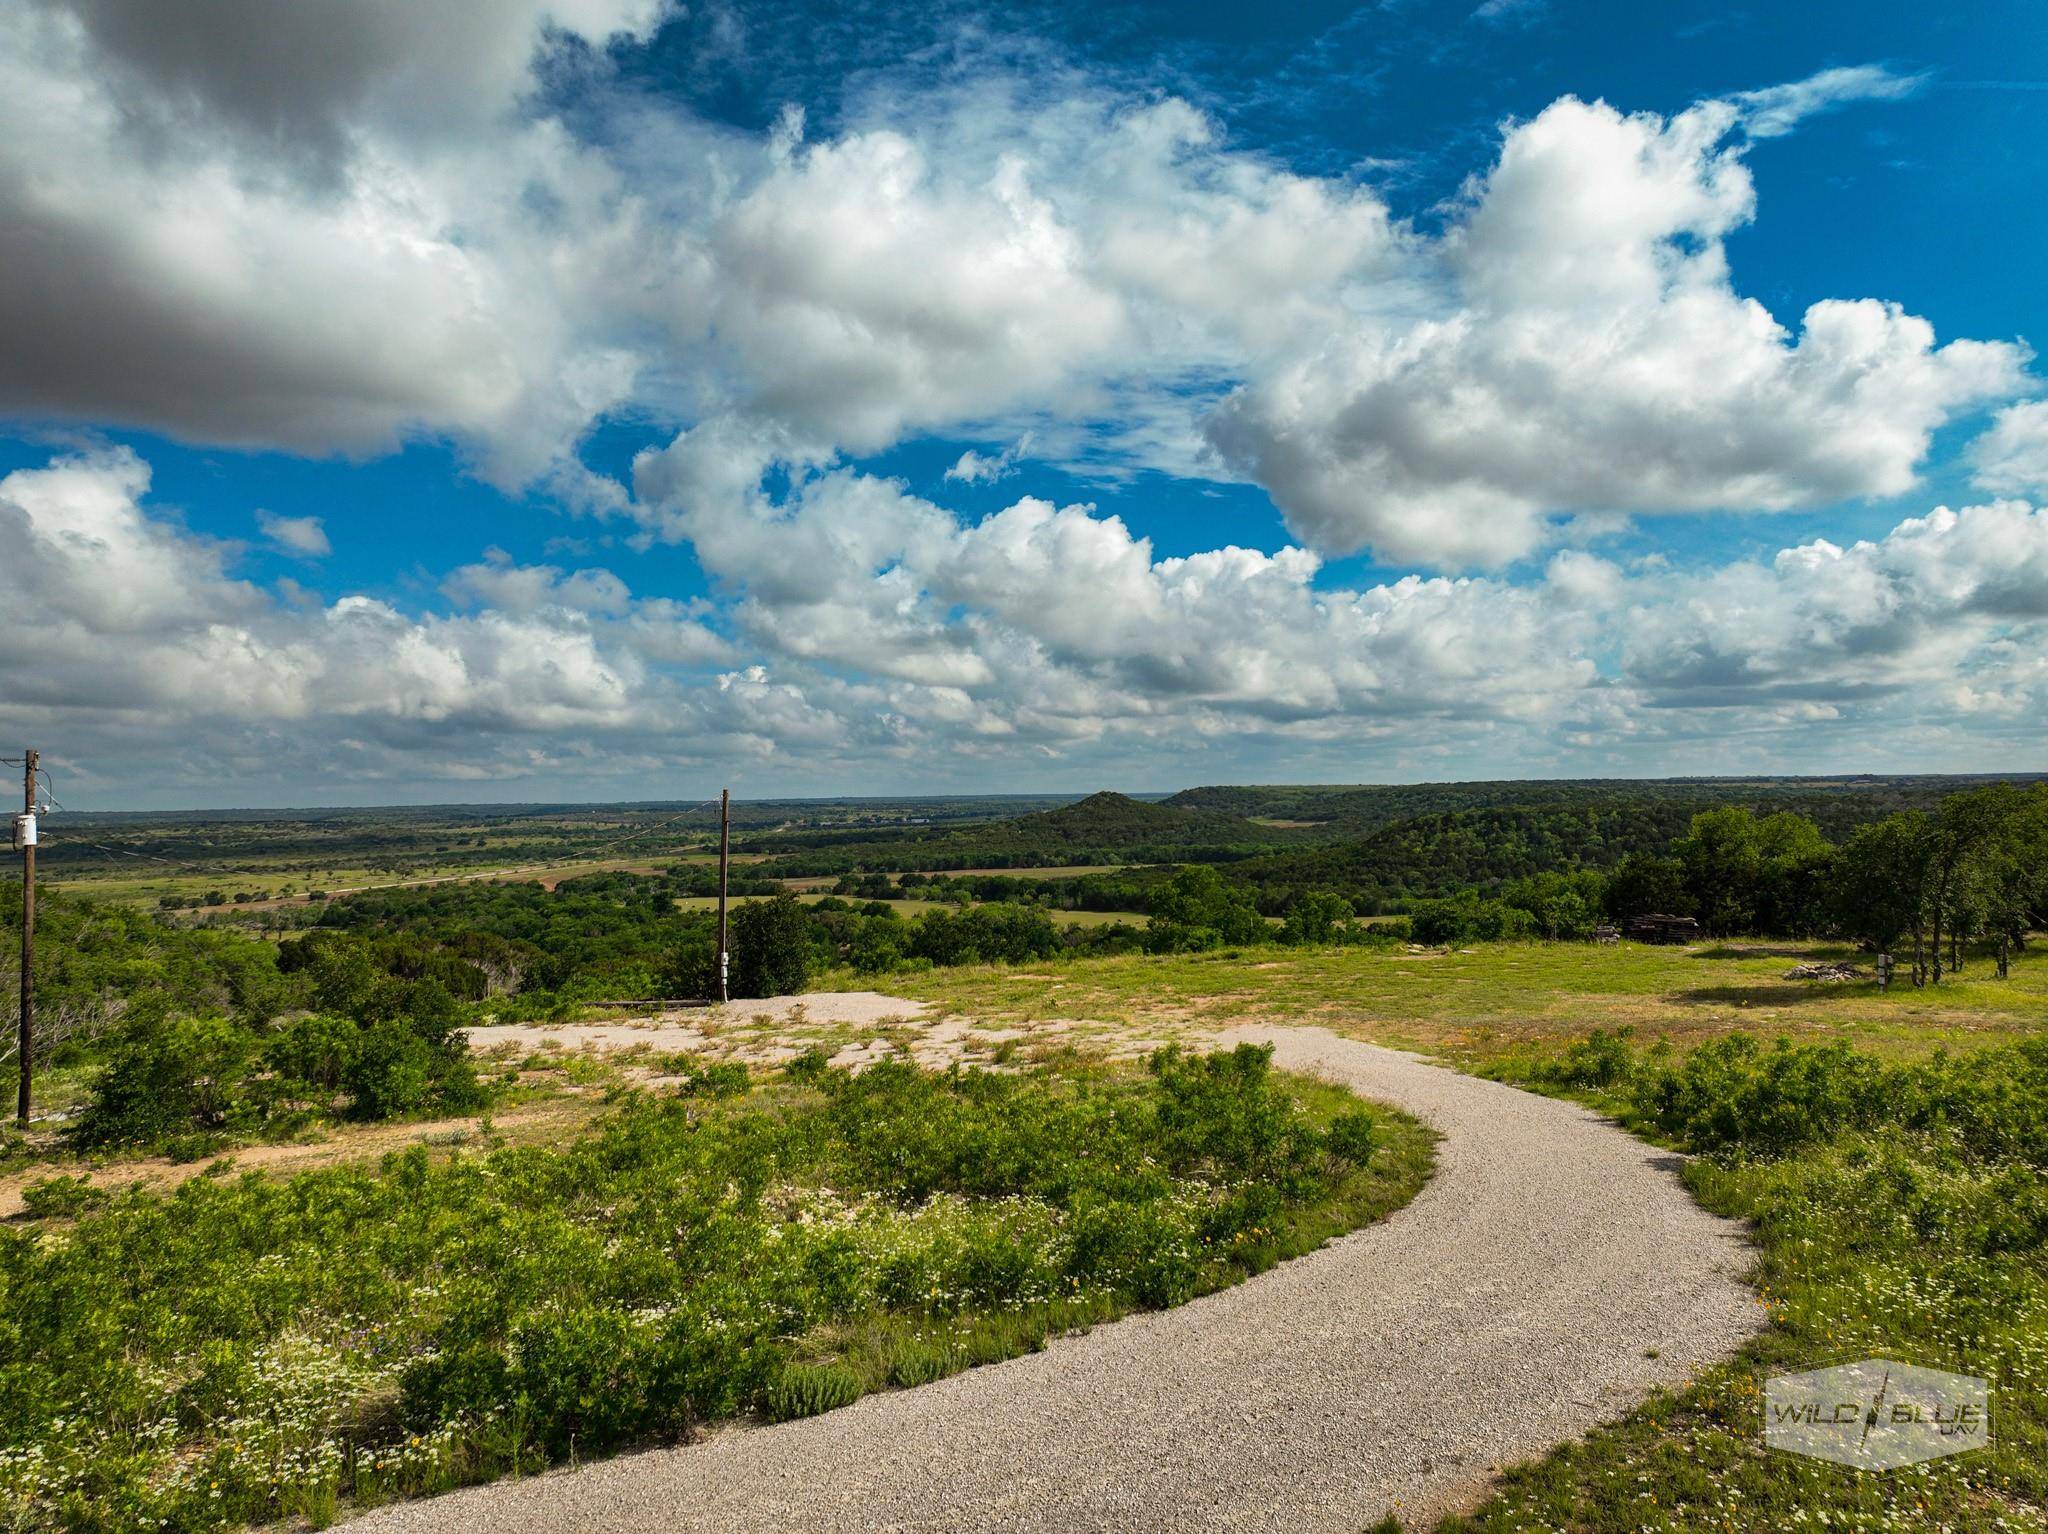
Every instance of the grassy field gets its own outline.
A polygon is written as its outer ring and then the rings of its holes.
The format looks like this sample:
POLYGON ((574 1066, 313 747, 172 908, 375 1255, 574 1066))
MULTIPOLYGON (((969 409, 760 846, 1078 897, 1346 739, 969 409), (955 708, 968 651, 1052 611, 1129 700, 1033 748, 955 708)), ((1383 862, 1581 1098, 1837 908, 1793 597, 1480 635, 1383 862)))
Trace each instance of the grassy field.
POLYGON ((1597 1028, 1633 1027, 1645 1042, 1665 1037, 1679 1047, 1739 1030, 1806 1040, 1840 1039, 1886 1055, 1911 1056, 2026 1036, 2048 1025, 2048 949, 2040 945, 2015 959, 2010 980, 1998 981, 1988 960, 1971 960, 1959 981, 1921 990, 1902 984, 1880 996, 1874 982, 1834 984, 1785 979, 1794 964, 1821 957, 1861 962, 1847 950, 1807 944, 1738 944, 1709 948, 1532 943, 1489 945, 1465 951, 1282 948, 1179 956, 1124 956, 1025 969, 976 965, 892 979, 890 989, 973 1016, 1020 1022, 1050 1018, 1086 1019, 1163 1034, 1248 1020, 1312 1023, 1371 1040, 1443 1054, 1472 1065, 1530 1045, 1569 1043, 1597 1028))
POLYGON ((1733 1360, 1534 1464, 1512 1468, 1495 1497, 1441 1534, 1690 1534, 1699 1530, 2040 1531, 2048 1528, 2048 1051, 2048 951, 2038 942, 2001 982, 1989 961, 1972 957, 1959 980, 1923 990, 1787 980, 1793 964, 1818 957, 1862 962, 1846 951, 1799 943, 1679 947, 1507 944, 1456 952, 1252 949, 1239 954, 1094 959, 1014 971, 983 967, 900 977, 891 987, 970 1016, 1019 1024, 1062 1019, 1062 1037, 1190 1038, 1233 1021, 1301 1022, 1434 1054, 1459 1067, 1590 1102, 1650 1138, 1691 1154, 1682 1175, 1704 1206, 1750 1223, 1759 1252, 1752 1278, 1768 1328, 1733 1360), (1761 1444, 1761 1378, 1864 1357, 1895 1358, 1992 1378, 1996 1440, 1992 1448, 1895 1472, 1873 1474, 1769 1451, 1761 1444))
POLYGON ((634 857, 554 860, 505 868, 454 869, 434 864, 403 872, 349 865, 315 869, 225 871, 204 873, 152 869, 141 873, 94 873, 43 879, 44 884, 84 898, 127 906, 155 908, 165 896, 193 900, 218 889, 230 903, 212 910, 263 909, 283 904, 303 903, 311 890, 336 898, 367 890, 486 880, 525 879, 552 886, 564 879, 604 871, 654 872, 675 864, 707 861, 701 857, 634 857), (257 897, 237 903, 237 894, 257 897))

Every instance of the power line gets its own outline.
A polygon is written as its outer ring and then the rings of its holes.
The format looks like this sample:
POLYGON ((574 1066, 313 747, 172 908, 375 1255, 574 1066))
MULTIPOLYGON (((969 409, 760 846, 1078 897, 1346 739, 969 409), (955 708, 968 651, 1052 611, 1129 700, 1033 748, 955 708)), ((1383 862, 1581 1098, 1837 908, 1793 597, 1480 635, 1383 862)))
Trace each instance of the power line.
POLYGON ((80 840, 74 843, 114 855, 156 862, 187 870, 210 877, 220 877, 223 871, 218 869, 210 869, 178 860, 80 840))
POLYGON ((721 801, 719 800, 707 799, 653 826, 630 832, 600 844, 601 847, 607 847, 651 833, 721 801))

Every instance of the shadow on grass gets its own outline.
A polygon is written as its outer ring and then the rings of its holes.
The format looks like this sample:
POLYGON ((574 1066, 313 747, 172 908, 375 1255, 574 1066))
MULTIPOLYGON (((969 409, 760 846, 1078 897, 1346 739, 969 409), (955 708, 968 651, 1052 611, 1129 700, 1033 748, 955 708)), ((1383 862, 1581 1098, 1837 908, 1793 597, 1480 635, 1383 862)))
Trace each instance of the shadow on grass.
POLYGON ((1767 958, 1786 958, 1814 962, 1850 961, 1859 957, 1859 951, 1846 945, 1718 943, 1695 951, 1692 957, 1708 960, 1725 960, 1767 958))
POLYGON ((1701 987, 1674 993, 1674 1001, 1699 1005, 1794 1006, 1813 1002, 1837 1000, 1847 995, 1876 994, 1874 982, 1783 982, 1736 986, 1701 987))

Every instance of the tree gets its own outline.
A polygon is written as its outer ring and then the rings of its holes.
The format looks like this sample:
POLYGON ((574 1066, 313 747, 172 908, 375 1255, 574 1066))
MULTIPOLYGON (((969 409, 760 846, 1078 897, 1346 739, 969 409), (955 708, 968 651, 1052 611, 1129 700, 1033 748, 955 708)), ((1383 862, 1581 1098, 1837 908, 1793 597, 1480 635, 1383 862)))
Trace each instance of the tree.
POLYGON ((1754 930, 1763 856, 1756 818, 1746 808, 1728 807, 1701 812, 1692 818, 1690 835, 1678 844, 1678 856, 1685 869, 1686 886, 1703 926, 1714 935, 1727 935, 1754 930))
POLYGON ((856 970, 864 974, 881 974, 894 969, 904 956, 902 947, 904 924, 892 911, 888 916, 868 917, 854 930, 849 946, 848 958, 856 970))
POLYGON ((1208 865, 1193 865, 1182 869, 1152 899, 1146 946, 1154 952, 1183 952, 1271 940, 1271 930, 1246 895, 1225 885, 1217 871, 1208 865))
POLYGON ((2036 785, 2004 806, 2005 812, 1978 854, 1974 893, 1984 928, 1997 944, 1997 972, 2000 979, 2008 978, 2011 950, 2024 944, 2027 934, 2048 918, 2048 786, 2036 785))
POLYGON ((806 910, 794 896, 786 893, 737 906, 731 916, 733 960, 731 990, 738 997, 761 997, 802 992, 809 976, 811 959, 810 923, 806 910))
POLYGON ((387 1018, 361 1030, 357 1051, 344 1078, 352 1098, 351 1111, 356 1118, 378 1120, 418 1111, 435 1095, 439 1064, 436 1051, 401 1021, 387 1018))
POLYGON ((1908 931, 1916 934, 1916 980, 1925 917, 1928 868, 1934 830, 1928 816, 1919 811, 1907 811, 1857 830, 1842 850, 1834 876, 1834 917, 1844 935, 1875 951, 1893 950, 1908 931))
POLYGON ((1352 916, 1351 903, 1340 895, 1327 891, 1309 891, 1297 898, 1286 914, 1282 932, 1282 941, 1292 945, 1326 944, 1334 939, 1338 923, 1352 916))
POLYGON ((1537 932, 1548 940, 1589 938, 1605 894, 1605 880, 1595 871, 1583 870, 1570 873, 1550 872, 1534 874, 1503 887, 1501 901, 1528 914, 1537 932))
POLYGON ((1530 912, 1501 900, 1481 900, 1475 891, 1466 890, 1448 899, 1416 902, 1411 910, 1411 930, 1415 942, 1443 946, 1472 941, 1509 941, 1528 938, 1535 928, 1530 912))
POLYGON ((1694 913, 1693 900, 1686 887, 1684 865, 1676 859, 1635 852, 1623 859, 1607 882, 1604 899, 1607 914, 1620 920, 1651 914, 1689 915, 1694 913))
POLYGON ((1784 812, 1764 818, 1756 827, 1759 859, 1755 922, 1757 930, 1787 936, 1811 936, 1830 925, 1832 879, 1838 853, 1811 820, 1797 813, 1784 812))
POLYGON ((350 1019, 316 1013, 296 1020, 272 1036, 265 1049, 267 1063, 283 1085, 302 1090, 308 1094, 329 1097, 341 1089, 361 1049, 362 1028, 350 1019))
POLYGON ((710 998, 716 996, 716 944, 714 935, 709 930, 693 927, 686 930, 667 948, 662 957, 656 986, 664 998, 710 998))
MULTIPOLYGON (((1941 805, 1929 843, 1926 889, 1928 915, 1932 930, 1932 982, 1939 985, 1943 972, 1942 940, 1945 927, 1953 943, 1982 917, 1978 885, 1986 852, 2020 815, 2026 797, 2015 785, 2000 783, 1947 797, 1941 805)), ((1952 953, 1951 968, 1960 953, 1952 953)))
POLYGON ((940 966, 980 962, 1020 962, 1052 956, 1061 946, 1058 932, 1046 912, 1013 904, 999 903, 954 912, 933 910, 911 927, 908 942, 909 954, 940 966))

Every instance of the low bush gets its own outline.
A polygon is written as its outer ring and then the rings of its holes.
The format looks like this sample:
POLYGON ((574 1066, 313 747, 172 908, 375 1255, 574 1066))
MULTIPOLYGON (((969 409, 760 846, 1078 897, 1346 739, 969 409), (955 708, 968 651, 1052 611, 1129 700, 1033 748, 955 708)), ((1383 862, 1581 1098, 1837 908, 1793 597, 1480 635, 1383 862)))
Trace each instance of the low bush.
POLYGON ((779 1421, 816 1415, 851 1403, 865 1393, 866 1387, 862 1376, 844 1364, 828 1363, 820 1365, 791 1364, 785 1367, 767 1394, 764 1413, 772 1420, 779 1421))
POLYGON ((88 1177, 57 1175, 27 1184, 21 1191, 24 1209, 33 1217, 45 1218, 73 1216, 106 1202, 106 1191, 92 1185, 88 1177))
POLYGON ((267 1037, 226 1018, 169 1018, 141 1009, 131 1016, 93 1080, 89 1102, 67 1137, 79 1148, 152 1148, 186 1160, 212 1154, 259 1130, 289 1129, 314 1115, 338 1111, 369 1121, 425 1112, 469 1113, 488 1105, 490 1094, 477 1078, 461 1037, 437 1008, 422 1017, 384 1018, 365 1025, 327 1014, 298 1018, 267 1037))
POLYGON ((1569 1090, 1611 1089, 1627 1081, 1636 1069, 1637 1053, 1633 1045, 1634 1028, 1625 1027, 1612 1033, 1598 1028, 1586 1039, 1572 1045, 1558 1059, 1541 1062, 1535 1074, 1544 1084, 1569 1090))
POLYGON ((1818 1045, 1766 1044, 1742 1033, 1703 1044, 1678 1060, 1633 1052, 1624 1039, 1595 1035, 1567 1056, 1558 1083, 1601 1088, 1622 1085, 1636 1118, 1692 1150, 1773 1156, 1841 1134, 1898 1129, 1939 1139, 1975 1159, 2013 1159, 2048 1167, 2048 1040, 2034 1040, 1957 1057, 1941 1052, 1918 1063, 1889 1063, 1840 1043, 1818 1045))
POLYGON ((751 1079, 747 1067, 737 1061, 721 1061, 691 1065, 678 1088, 683 1095, 720 1099, 744 1096, 751 1088, 751 1079))
POLYGON ((1775 1048, 1765 1048, 1751 1035, 1737 1034, 1702 1045, 1676 1064, 1644 1074, 1634 1082, 1633 1096, 1640 1113, 1660 1130, 1692 1148, 1704 1150, 1745 1150, 1772 1156, 1845 1129, 1869 1127, 1892 1108, 1886 1088, 1892 1071, 1873 1057, 1856 1053, 1845 1044, 1794 1047, 1782 1039, 1775 1048))
POLYGON ((1412 939, 1421 944, 1446 946, 1481 941, 1503 941, 1527 938, 1536 932, 1535 919, 1528 911, 1496 899, 1482 899, 1469 891, 1453 898, 1416 902, 1409 915, 1412 939))

